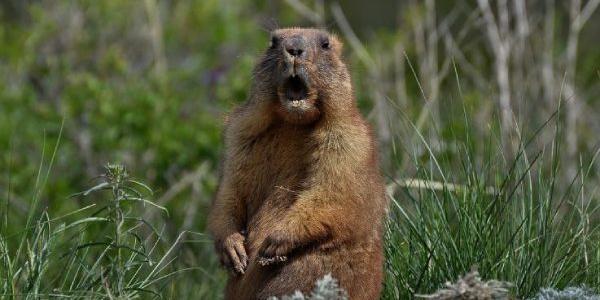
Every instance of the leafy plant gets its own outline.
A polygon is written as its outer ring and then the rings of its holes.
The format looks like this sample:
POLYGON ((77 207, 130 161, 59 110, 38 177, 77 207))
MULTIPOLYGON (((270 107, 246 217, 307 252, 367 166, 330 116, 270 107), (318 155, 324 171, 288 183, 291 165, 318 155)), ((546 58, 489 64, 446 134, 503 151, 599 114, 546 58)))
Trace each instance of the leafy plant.
POLYGON ((158 209, 166 212, 165 208, 157 205, 145 197, 152 192, 147 185, 130 177, 126 169, 121 164, 107 164, 98 184, 87 190, 74 196, 88 198, 94 195, 99 196, 100 200, 63 217, 51 219, 47 212, 43 212, 36 223, 22 232, 21 242, 25 245, 23 258, 19 253, 12 255, 8 242, 14 239, 0 235, 1 262, 4 272, 0 272, 2 283, 0 295, 33 298, 53 296, 97 298, 114 298, 127 299, 139 297, 161 297, 165 293, 159 289, 167 279, 184 270, 172 270, 172 254, 182 240, 183 234, 167 249, 163 249, 161 233, 141 216, 142 208, 158 209), (73 221, 68 223, 59 221, 70 216, 79 216, 73 221))

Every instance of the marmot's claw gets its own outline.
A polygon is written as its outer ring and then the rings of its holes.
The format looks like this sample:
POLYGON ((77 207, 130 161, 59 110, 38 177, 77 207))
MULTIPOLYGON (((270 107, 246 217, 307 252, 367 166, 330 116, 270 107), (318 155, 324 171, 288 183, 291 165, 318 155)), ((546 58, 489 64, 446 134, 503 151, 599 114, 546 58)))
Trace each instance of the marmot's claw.
POLYGON ((284 262, 287 261, 287 256, 281 256, 265 257, 261 257, 263 256, 259 257, 258 258, 257 262, 262 266, 266 266, 284 262))

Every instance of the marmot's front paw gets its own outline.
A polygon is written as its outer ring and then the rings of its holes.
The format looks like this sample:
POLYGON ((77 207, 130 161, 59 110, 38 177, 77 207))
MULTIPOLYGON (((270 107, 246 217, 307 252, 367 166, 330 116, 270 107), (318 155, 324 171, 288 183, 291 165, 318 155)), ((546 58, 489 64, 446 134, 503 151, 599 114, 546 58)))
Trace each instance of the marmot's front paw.
POLYGON ((276 262, 285 261, 285 259, 281 259, 287 255, 293 248, 293 242, 286 236, 284 232, 279 231, 275 231, 268 236, 264 241, 260 249, 259 248, 258 256, 265 261, 276 262))
POLYGON ((248 263, 248 258, 244 244, 246 238, 240 233, 235 233, 226 237, 222 242, 219 253, 221 263, 227 267, 232 268, 234 272, 244 274, 246 268, 248 263))

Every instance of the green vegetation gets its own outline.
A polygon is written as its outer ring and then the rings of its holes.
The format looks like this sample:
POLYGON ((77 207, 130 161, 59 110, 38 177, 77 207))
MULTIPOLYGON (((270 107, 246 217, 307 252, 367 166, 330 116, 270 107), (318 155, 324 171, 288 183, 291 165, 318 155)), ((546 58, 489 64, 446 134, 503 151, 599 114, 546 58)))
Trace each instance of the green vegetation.
MULTIPOLYGON (((589 162, 583 163, 576 178, 564 190, 558 191, 560 166, 557 158, 562 148, 558 137, 544 150, 528 155, 527 148, 539 135, 521 143, 515 161, 506 161, 496 152, 487 148, 484 153, 496 153, 479 162, 474 157, 476 142, 471 140, 458 144, 462 159, 455 161, 443 155, 436 157, 432 152, 432 162, 426 166, 415 162, 418 177, 423 179, 422 189, 414 191, 405 188, 392 199, 391 216, 387 230, 386 264, 388 273, 385 296, 389 299, 403 299, 424 291, 431 292, 440 287, 440 283, 457 278, 474 266, 488 279, 499 279, 512 283, 514 294, 523 297, 532 296, 543 287, 566 287, 583 285, 600 288, 600 233, 597 220, 598 206, 589 202, 585 186, 596 156, 589 162), (445 184, 435 186, 436 173, 445 184), (447 182, 465 182, 462 186, 448 185, 447 182)), ((546 126, 539 130, 560 130, 559 126, 546 126)), ((403 184, 395 182, 389 188, 395 188, 403 184)))
POLYGON ((365 9, 361 1, 344 1, 342 6, 322 0, 251 1, 235 0, 43 1, 8 0, 0 2, 0 298, 39 298, 58 297, 219 299, 227 273, 219 267, 209 238, 204 233, 206 217, 218 180, 222 121, 230 109, 246 98, 252 66, 269 41, 267 29, 273 25, 323 26, 339 34, 346 44, 345 53, 353 78, 358 104, 374 128, 380 143, 382 166, 392 200, 387 230, 385 299, 401 299, 418 294, 430 294, 477 266, 481 279, 511 282, 511 293, 521 298, 540 296, 572 286, 587 286, 586 295, 600 292, 600 216, 597 184, 600 174, 598 155, 600 55, 597 49, 598 1, 525 1, 527 7, 502 6, 503 1, 463 1, 380 1, 365 9), (396 17, 383 20, 393 6, 396 17), (510 22, 502 22, 501 13, 506 12, 510 22))
POLYGON ((167 280, 184 270, 168 272, 173 261, 171 254, 180 244, 183 234, 179 236, 173 245, 167 249, 163 249, 162 231, 158 230, 141 216, 141 207, 145 207, 166 210, 144 198, 144 194, 152 192, 146 185, 129 177, 123 166, 107 164, 105 174, 101 176, 101 182, 86 191, 74 196, 86 197, 105 191, 105 195, 96 202, 63 216, 51 218, 47 211, 42 212, 38 219, 27 223, 27 227, 15 236, 0 236, 1 295, 17 298, 73 297, 80 298, 117 298, 126 299, 140 297, 160 296, 162 293, 159 288, 167 280), (13 241, 19 243, 16 252, 11 251, 13 241), (65 223, 66 219, 74 219, 69 223, 65 223))

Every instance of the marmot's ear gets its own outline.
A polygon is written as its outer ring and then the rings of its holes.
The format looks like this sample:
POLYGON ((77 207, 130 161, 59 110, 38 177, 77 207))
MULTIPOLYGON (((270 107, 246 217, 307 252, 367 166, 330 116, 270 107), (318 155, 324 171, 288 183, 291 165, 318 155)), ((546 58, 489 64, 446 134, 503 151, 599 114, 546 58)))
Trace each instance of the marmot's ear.
POLYGON ((338 56, 341 56, 343 51, 343 43, 342 43, 340 38, 335 34, 330 34, 329 38, 332 45, 335 52, 338 56))
POLYGON ((338 46, 336 48, 336 54, 340 57, 341 57, 343 52, 343 48, 344 44, 342 42, 338 41, 338 46))
POLYGON ((230 113, 225 113, 220 117, 222 117, 223 125, 225 126, 229 125, 230 121, 230 113))

